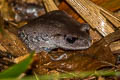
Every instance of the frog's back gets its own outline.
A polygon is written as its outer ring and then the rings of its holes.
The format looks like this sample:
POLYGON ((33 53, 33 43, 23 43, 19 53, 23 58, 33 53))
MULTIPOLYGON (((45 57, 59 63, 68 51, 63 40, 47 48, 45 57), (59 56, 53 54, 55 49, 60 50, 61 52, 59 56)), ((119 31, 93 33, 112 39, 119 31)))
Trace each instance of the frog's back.
MULTIPOLYGON (((41 47, 49 47, 49 44, 46 44, 45 41, 50 39, 53 35, 58 34, 65 30, 64 28, 65 26, 64 21, 62 19, 66 17, 66 14, 62 11, 53 11, 51 12, 39 17, 40 18, 34 19, 35 20, 29 22, 29 23, 22 27, 18 30, 18 35, 23 42, 26 42, 24 43, 28 46, 27 47, 31 49, 32 48, 33 48, 32 50, 36 49, 36 46, 39 50, 41 47)), ((54 46, 55 48, 54 44, 50 43, 50 44, 52 47, 54 46)))
POLYGON ((78 28, 79 28, 81 24, 78 22, 77 22, 73 19, 67 14, 63 11, 57 10, 58 11, 53 11, 48 13, 44 15, 39 17, 40 18, 35 19, 32 21, 31 21, 26 25, 19 30, 19 31, 22 30, 27 30, 27 28, 30 32, 33 31, 38 31, 39 29, 39 32, 43 31, 45 32, 48 31, 46 32, 51 31, 53 30, 54 32, 57 28, 58 33, 59 31, 58 30, 62 31, 63 33, 63 30, 66 31, 64 30, 73 31, 79 30, 78 28), (75 30, 72 29, 75 29, 77 29, 75 30), (73 27, 74 25, 74 28, 73 27), (69 27, 69 30, 68 29, 69 27))

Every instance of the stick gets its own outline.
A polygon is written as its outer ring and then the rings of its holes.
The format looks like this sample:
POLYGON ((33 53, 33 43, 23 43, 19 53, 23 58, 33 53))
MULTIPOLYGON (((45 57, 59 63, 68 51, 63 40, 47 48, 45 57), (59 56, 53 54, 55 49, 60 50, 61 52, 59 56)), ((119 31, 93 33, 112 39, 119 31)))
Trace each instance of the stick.
POLYGON ((43 2, 47 11, 48 12, 56 10, 59 10, 55 4, 53 0, 43 0, 43 2))
MULTIPOLYGON (((102 12, 100 11, 103 11, 108 14, 109 13, 110 15, 110 13, 104 10, 100 7, 88 0, 66 0, 68 4, 70 4, 78 13, 80 15, 92 26, 92 28, 96 29, 102 36, 105 36, 113 32, 114 32, 113 26, 112 25, 108 23, 108 21, 104 15, 100 13, 102 12)), ((115 19, 114 17, 113 19, 115 19)))

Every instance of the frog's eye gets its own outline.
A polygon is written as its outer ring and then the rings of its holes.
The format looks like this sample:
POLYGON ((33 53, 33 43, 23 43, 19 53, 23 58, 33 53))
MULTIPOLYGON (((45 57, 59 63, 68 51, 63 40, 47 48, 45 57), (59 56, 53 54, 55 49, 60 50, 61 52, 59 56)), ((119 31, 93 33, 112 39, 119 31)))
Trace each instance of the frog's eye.
POLYGON ((69 36, 64 35, 65 40, 69 43, 72 44, 77 40, 79 39, 77 37, 69 36))

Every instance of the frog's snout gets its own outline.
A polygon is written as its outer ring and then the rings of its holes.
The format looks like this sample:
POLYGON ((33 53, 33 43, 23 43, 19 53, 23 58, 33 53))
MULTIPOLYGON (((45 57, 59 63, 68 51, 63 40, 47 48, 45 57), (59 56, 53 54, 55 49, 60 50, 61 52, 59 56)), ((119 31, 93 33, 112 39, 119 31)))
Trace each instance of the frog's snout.
MULTIPOLYGON (((80 50, 89 48, 91 45, 91 39, 88 35, 88 37, 79 37, 71 35, 64 35, 64 42, 65 40, 64 44, 65 42, 64 48, 74 50, 80 50)), ((62 42, 61 44, 63 44, 62 42)))
POLYGON ((71 44, 75 43, 76 39, 77 40, 79 39, 76 37, 70 36, 66 36, 65 34, 64 38, 66 41, 67 42, 71 44))

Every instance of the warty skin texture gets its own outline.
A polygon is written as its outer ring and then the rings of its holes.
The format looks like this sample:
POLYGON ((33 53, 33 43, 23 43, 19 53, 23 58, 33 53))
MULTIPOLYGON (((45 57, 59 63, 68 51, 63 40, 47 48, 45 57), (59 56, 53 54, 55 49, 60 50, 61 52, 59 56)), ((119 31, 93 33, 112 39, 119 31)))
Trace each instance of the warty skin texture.
POLYGON ((53 11, 46 14, 30 22, 29 23, 18 30, 18 35, 20 39, 24 42, 29 50, 35 50, 37 52, 44 51, 42 50, 49 51, 56 48, 61 48, 67 50, 81 50, 89 48, 91 45, 91 38, 89 34, 89 30, 90 28, 88 24, 82 24, 78 22, 66 13, 64 11, 56 10, 58 11, 53 11))

